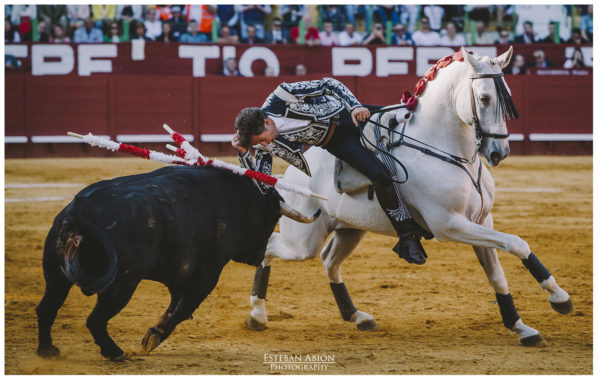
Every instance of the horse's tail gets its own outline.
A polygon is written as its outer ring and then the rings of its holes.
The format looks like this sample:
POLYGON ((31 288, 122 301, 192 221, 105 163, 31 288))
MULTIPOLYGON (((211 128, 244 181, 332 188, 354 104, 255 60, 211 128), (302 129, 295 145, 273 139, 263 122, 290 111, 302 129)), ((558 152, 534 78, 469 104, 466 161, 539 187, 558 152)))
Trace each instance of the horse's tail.
POLYGON ((99 229, 85 218, 78 216, 76 212, 71 212, 63 219, 59 235, 59 240, 63 249, 64 265, 61 269, 68 279, 79 286, 84 294, 88 296, 96 293, 100 294, 113 282, 116 277, 118 266, 118 260, 116 250, 104 232, 99 229))

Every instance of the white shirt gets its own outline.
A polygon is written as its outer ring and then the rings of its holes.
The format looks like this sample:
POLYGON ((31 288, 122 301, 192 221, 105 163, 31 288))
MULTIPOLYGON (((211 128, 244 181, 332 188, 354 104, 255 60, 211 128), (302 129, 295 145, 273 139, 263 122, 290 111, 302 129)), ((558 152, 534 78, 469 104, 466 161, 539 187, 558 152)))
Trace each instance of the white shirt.
POLYGON ((354 44, 360 45, 363 38, 360 34, 354 31, 352 36, 348 36, 350 35, 345 31, 342 31, 338 36, 339 45, 342 46, 348 46, 354 44))
POLYGON ((417 31, 413 33, 412 38, 416 46, 434 46, 441 45, 440 40, 439 34, 437 32, 431 31, 427 33, 421 31, 417 31))
POLYGON ((310 122, 309 120, 293 119, 292 118, 280 117, 268 116, 268 118, 272 120, 275 124, 279 132, 285 132, 293 129, 302 127, 307 126, 310 122))
POLYGON ((467 44, 465 38, 460 34, 456 34, 454 39, 452 40, 450 39, 448 35, 441 37, 440 41, 440 45, 447 46, 466 46, 467 44))
POLYGON ((156 38, 162 34, 162 23, 160 20, 156 20, 152 21, 146 20, 144 24, 146 28, 146 32, 145 36, 151 39, 151 40, 155 40, 156 38))
POLYGON ((322 46, 335 46, 339 45, 339 41, 337 36, 335 32, 331 32, 329 36, 325 31, 320 31, 319 34, 320 41, 322 46))

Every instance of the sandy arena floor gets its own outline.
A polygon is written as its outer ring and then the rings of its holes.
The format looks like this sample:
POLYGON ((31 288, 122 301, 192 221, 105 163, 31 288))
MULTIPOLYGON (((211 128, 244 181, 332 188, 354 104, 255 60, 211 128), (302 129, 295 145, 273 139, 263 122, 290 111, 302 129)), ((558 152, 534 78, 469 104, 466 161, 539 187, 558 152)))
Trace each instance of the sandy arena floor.
MULTIPOLYGON (((5 247, 5 374, 447 374, 592 374, 593 333, 592 328, 592 157, 512 157, 492 172, 498 187, 494 211, 495 229, 523 237, 572 298, 576 308, 571 315, 559 315, 550 308, 546 294, 516 257, 500 251, 500 257, 518 310, 524 322, 540 331, 547 343, 545 347, 525 348, 503 327, 493 291, 472 249, 464 245, 431 241, 423 243, 430 257, 423 267, 410 266, 391 251, 395 239, 368 234, 343 266, 343 278, 358 308, 373 315, 381 328, 375 332, 359 332, 354 325, 342 321, 319 259, 300 263, 274 261, 268 293, 269 329, 262 332, 249 331, 244 324, 250 310, 249 297, 255 268, 232 262, 226 267, 215 290, 195 312, 193 320, 183 322, 165 342, 149 355, 140 354, 140 342, 147 329, 154 325, 170 301, 165 285, 148 281, 142 282, 128 305, 109 324, 109 333, 122 348, 136 353, 132 360, 118 364, 102 358, 84 323, 95 302, 95 297, 87 297, 73 287, 53 326, 54 343, 63 351, 59 359, 47 360, 36 357, 37 325, 35 310, 45 288, 41 263, 43 243, 54 217, 83 186, 102 179, 147 171, 162 165, 135 159, 84 159, 6 160, 5 247), (265 354, 333 355, 335 363, 324 370, 309 371, 273 370, 263 363, 265 354), (76 187, 50 188, 15 188, 10 185, 21 184, 76 183, 76 187), (37 197, 59 198, 51 201, 9 201, 37 197)), ((274 172, 283 172, 278 162, 274 172)))

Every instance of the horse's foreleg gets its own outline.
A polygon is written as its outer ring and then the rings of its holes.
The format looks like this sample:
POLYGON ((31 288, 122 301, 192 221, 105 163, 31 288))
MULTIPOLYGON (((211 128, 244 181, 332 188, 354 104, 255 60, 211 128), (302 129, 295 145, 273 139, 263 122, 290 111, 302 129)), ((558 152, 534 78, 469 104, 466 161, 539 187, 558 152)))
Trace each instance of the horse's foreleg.
POLYGON ((491 228, 473 223, 462 216, 455 216, 443 227, 439 229, 438 233, 434 230, 436 237, 440 240, 450 240, 469 244, 480 247, 489 248, 500 249, 513 254, 520 258, 523 264, 530 272, 538 282, 542 288, 550 293, 549 300, 553 309, 562 314, 570 313, 573 309, 569 294, 560 288, 551 274, 531 251, 527 242, 516 236, 496 231, 491 228))
POLYGON ((378 326, 374 318, 370 315, 364 312, 357 310, 353 303, 346 287, 341 278, 341 269, 342 263, 351 253, 365 234, 365 231, 353 229, 341 229, 335 231, 332 237, 322 251, 321 254, 322 261, 330 282, 331 289, 343 320, 354 322, 359 330, 363 331, 376 329, 378 326))

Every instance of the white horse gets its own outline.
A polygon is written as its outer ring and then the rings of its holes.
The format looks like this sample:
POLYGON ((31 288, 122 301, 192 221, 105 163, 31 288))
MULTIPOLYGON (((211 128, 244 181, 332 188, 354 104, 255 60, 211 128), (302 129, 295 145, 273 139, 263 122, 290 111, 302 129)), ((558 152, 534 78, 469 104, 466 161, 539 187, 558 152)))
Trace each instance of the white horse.
MULTIPOLYGON (((496 294, 504 325, 519 336, 520 342, 525 345, 539 345, 543 340, 538 331, 524 324, 516 311, 496 250, 501 249, 520 258, 543 289, 550 293, 548 300, 557 312, 565 314, 574 310, 569 295, 558 286, 554 278, 531 252, 529 245, 519 237, 493 230, 491 210, 495 189, 493 179, 477 153, 484 155, 491 167, 497 164, 509 154, 506 123, 501 105, 500 86, 510 99, 510 91, 503 86, 502 69, 509 64, 513 51, 512 46, 507 52, 494 59, 473 55, 462 49, 463 59, 438 70, 436 78, 430 80, 405 131, 406 135, 456 156, 470 158, 459 167, 418 150, 401 145, 390 144, 391 154, 405 166, 409 176, 407 181, 400 185, 400 191, 414 219, 440 241, 452 241, 471 244, 496 294), (474 184, 479 179, 479 193, 474 184)), ((302 260, 314 258, 319 252, 343 319, 354 322, 360 330, 371 330, 378 327, 372 316, 354 307, 340 274, 341 265, 368 231, 389 236, 397 236, 386 216, 376 201, 368 200, 367 189, 338 195, 333 183, 334 157, 325 150, 312 147, 305 154, 312 172, 311 178, 292 166, 287 169, 283 179, 310 187, 313 192, 326 195, 328 202, 284 192, 283 196, 287 202, 300 211, 307 212, 320 208, 323 214, 313 224, 298 224, 284 217, 280 221, 280 232, 271 235, 263 263, 257 270, 250 302, 253 308, 247 321, 249 329, 260 330, 266 328, 267 318, 265 299, 271 260, 276 257, 286 260, 302 260), (332 232, 332 237, 324 247, 325 241, 332 232)), ((394 114, 388 111, 376 119, 386 126, 394 114)))

